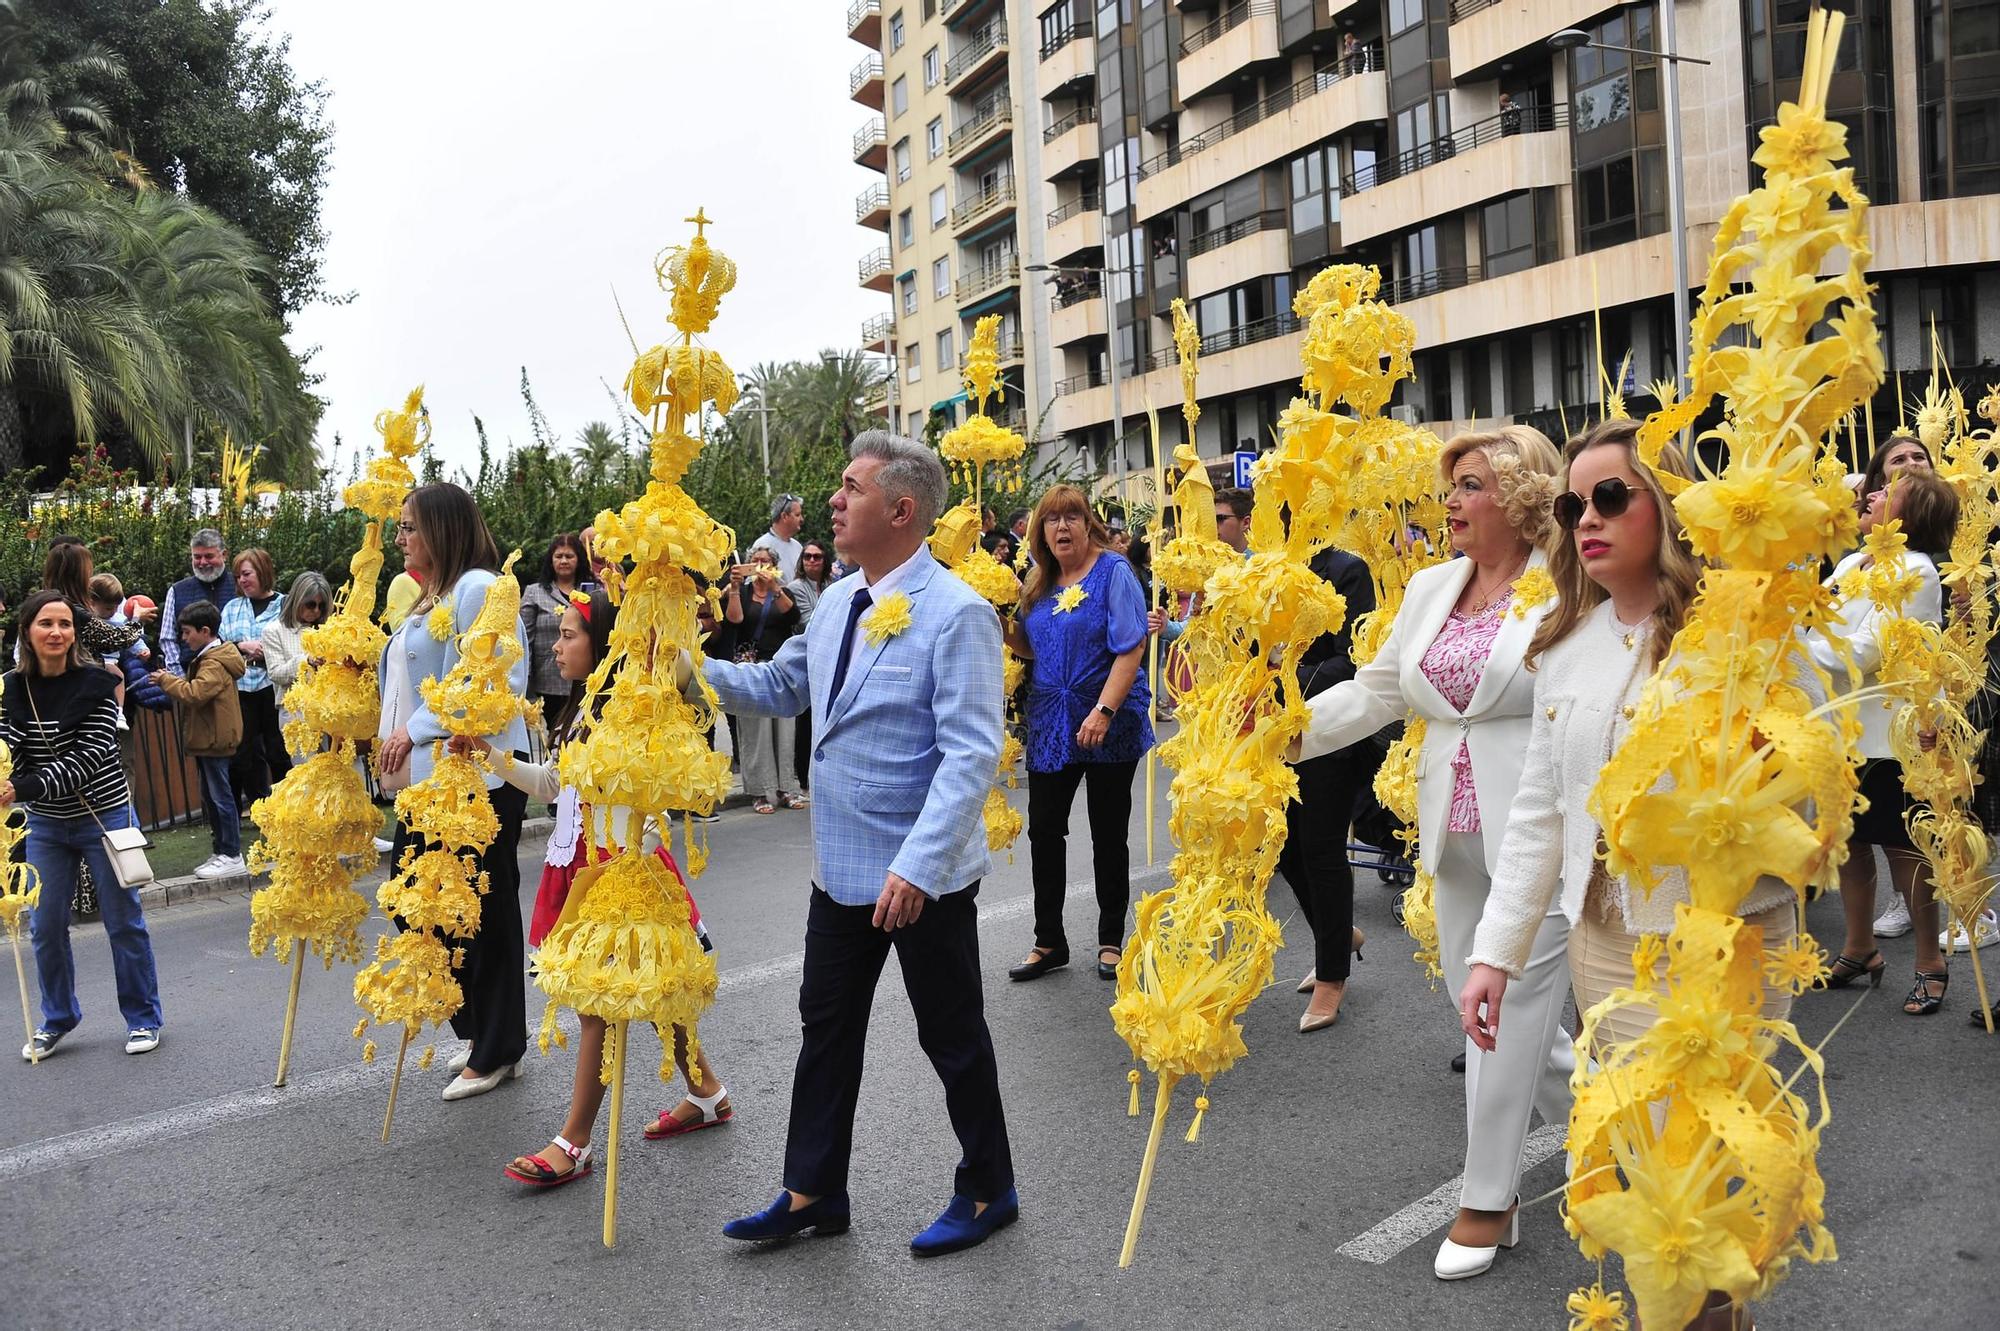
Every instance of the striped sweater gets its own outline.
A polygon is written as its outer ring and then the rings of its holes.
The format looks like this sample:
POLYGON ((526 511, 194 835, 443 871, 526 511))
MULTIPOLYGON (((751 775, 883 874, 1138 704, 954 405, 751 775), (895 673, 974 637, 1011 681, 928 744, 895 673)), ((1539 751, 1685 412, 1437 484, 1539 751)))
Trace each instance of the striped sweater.
POLYGON ((114 694, 118 680, 107 671, 93 667, 76 667, 59 676, 29 678, 17 670, 8 672, 0 686, 0 736, 11 750, 16 801, 42 817, 83 818, 127 805, 131 798, 121 763, 116 728, 118 709, 114 694))

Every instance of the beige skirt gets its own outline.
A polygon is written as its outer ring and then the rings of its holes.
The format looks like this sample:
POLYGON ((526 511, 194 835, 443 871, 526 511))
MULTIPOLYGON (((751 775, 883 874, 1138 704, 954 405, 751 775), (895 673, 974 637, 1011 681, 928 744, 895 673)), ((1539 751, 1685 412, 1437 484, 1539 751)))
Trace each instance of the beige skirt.
MULTIPOLYGON (((1568 954, 1573 989, 1579 1012, 1586 1012, 1618 988, 1629 987, 1634 979, 1632 953, 1641 936, 1628 931, 1618 911, 1594 911, 1588 903, 1569 935, 1568 954)), ((1651 1008, 1626 1007, 1606 1015, 1596 1029, 1598 1045, 1630 1042, 1642 1036, 1654 1021, 1651 1008)), ((1782 947, 1794 937, 1797 927, 1797 904, 1786 902, 1745 918, 1746 924, 1763 930, 1763 946, 1767 949, 1782 947)), ((1788 988, 1774 988, 1767 983, 1761 1011, 1766 1018, 1781 1019, 1787 1017, 1793 998, 1788 988)), ((1656 978, 1664 975, 1666 959, 1662 954, 1654 969, 1656 978)))

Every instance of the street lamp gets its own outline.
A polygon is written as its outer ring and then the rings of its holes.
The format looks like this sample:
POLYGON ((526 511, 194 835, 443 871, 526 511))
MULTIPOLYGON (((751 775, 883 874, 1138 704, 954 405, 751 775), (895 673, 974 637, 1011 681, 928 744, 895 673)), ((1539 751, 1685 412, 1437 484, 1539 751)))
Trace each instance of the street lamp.
POLYGON ((1680 140, 1679 64, 1688 63, 1709 66, 1710 60, 1679 55, 1672 50, 1675 40, 1675 0, 1659 0, 1661 50, 1653 50, 1593 41, 1587 32, 1574 28, 1561 30, 1547 39, 1548 46, 1559 51, 1585 48, 1648 56, 1668 63, 1664 110, 1665 153, 1667 158, 1671 245, 1673 249, 1673 305, 1676 328, 1674 344, 1677 387, 1687 382, 1687 337, 1691 320, 1684 193, 1684 168, 1680 140))
POLYGON ((1127 472, 1120 393, 1119 361, 1115 322, 1115 303, 1108 290, 1110 276, 1115 273, 1130 275, 1140 272, 1136 265, 1124 268, 1086 265, 1034 264, 1025 266, 1023 272, 1070 273, 1095 275, 1099 278, 1100 297, 1107 301, 1107 351, 1118 490, 1121 506, 1130 502, 1126 492, 1127 472))

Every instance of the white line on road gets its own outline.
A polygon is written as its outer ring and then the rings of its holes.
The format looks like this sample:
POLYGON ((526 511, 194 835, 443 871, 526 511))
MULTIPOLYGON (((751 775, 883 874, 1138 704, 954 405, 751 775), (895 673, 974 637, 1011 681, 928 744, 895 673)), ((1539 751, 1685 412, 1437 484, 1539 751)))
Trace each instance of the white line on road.
MULTIPOLYGON (((294 1077, 286 1088, 261 1087, 211 1098, 60 1136, 46 1138, 0 1152, 0 1180, 12 1181, 92 1160, 163 1139, 185 1137, 384 1084, 394 1068, 387 1059, 294 1077)), ((804 953, 796 952, 723 973, 717 986, 721 990, 751 988, 801 973, 804 953)), ((980 923, 1012 920, 1032 911, 1032 893, 980 906, 980 923)), ((1132 875, 1134 890, 1149 890, 1165 881, 1165 869, 1143 870, 1132 875)), ((1072 892, 1091 888, 1091 881, 1067 885, 1072 892)))
MULTIPOLYGON (((1462 1173, 1336 1249, 1339 1254, 1374 1264, 1385 1263, 1412 1244, 1456 1217, 1459 1205, 1462 1173)), ((1523 1173, 1563 1150, 1567 1125, 1546 1124, 1529 1133, 1523 1153, 1523 1173)))

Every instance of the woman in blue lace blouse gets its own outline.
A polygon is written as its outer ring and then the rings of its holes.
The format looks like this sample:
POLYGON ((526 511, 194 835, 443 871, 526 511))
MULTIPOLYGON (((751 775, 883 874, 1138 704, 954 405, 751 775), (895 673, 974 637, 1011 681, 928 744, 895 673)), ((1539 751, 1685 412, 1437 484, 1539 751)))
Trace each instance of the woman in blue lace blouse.
POLYGON ((1013 980, 1032 980, 1070 962, 1063 920, 1068 819, 1079 783, 1085 785, 1098 909, 1098 975, 1115 979, 1129 897, 1129 825, 1133 782, 1139 761, 1155 741, 1147 715, 1148 689, 1140 668, 1148 630, 1146 596, 1128 561, 1110 549, 1110 535, 1080 489, 1058 484, 1040 500, 1027 531, 1034 557, 1016 616, 1007 625, 1008 644, 1031 665, 1025 720, 1029 797, 1027 822, 1035 900, 1035 942, 1026 960, 1008 972, 1013 980))

